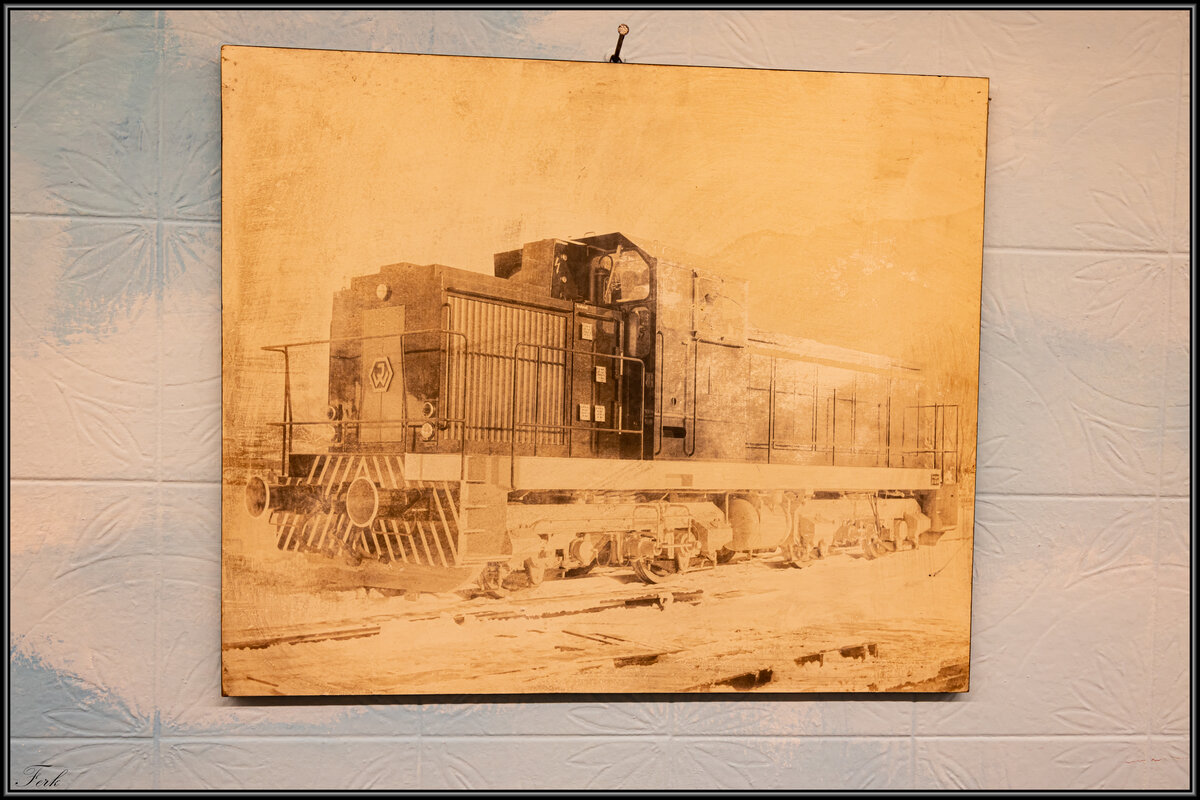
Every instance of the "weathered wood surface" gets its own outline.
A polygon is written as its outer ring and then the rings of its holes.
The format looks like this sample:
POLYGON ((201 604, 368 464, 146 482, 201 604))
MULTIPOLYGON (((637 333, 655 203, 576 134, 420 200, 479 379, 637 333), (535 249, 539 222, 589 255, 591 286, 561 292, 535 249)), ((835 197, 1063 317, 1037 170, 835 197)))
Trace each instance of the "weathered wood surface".
MULTIPOLYGON (((969 620, 958 597, 970 567, 970 540, 944 537, 938 546, 892 553, 872 561, 845 553, 797 570, 770 556, 688 574, 669 585, 648 588, 616 572, 548 582, 503 599, 427 593, 415 600, 367 589, 336 592, 308 590, 298 577, 228 599, 230 617, 259 620, 258 648, 246 648, 246 630, 229 632, 223 660, 231 693, 303 694, 391 694, 727 691, 786 692, 847 691, 946 691, 964 688, 969 658, 969 620), (379 629, 369 638, 338 638, 332 632, 379 629)), ((234 585, 252 585, 254 575, 244 573, 234 585)), ((243 562, 234 569, 262 570, 243 562)))

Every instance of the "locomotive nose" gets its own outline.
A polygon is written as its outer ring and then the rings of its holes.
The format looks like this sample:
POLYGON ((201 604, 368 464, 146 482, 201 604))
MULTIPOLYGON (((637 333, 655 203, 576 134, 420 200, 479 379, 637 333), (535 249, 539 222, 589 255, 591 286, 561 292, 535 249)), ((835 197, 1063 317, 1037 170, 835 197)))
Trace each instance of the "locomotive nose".
POLYGON ((379 510, 379 495, 373 481, 361 475, 351 483, 346 495, 346 512, 353 524, 362 527, 369 527, 373 522, 379 510))
POLYGON ((245 503, 250 516, 256 518, 262 515, 269 503, 269 489, 267 484, 260 476, 253 476, 248 481, 245 488, 245 503))

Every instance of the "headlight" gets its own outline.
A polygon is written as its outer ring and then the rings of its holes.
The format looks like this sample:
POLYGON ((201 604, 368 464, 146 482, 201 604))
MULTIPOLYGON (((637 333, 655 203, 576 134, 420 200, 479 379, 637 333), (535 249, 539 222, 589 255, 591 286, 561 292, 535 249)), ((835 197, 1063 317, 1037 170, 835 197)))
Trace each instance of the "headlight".
POLYGON ((390 295, 390 287, 385 283, 377 284, 376 293, 377 298, 381 301, 387 300, 390 295))
POLYGON ((432 439, 434 435, 434 427, 431 423, 427 422, 422 424, 420 431, 420 435, 423 440, 428 441, 432 439))
POLYGON ((436 409, 432 402, 426 401, 422 407, 422 413, 424 417, 429 418, 433 417, 435 415, 436 409))

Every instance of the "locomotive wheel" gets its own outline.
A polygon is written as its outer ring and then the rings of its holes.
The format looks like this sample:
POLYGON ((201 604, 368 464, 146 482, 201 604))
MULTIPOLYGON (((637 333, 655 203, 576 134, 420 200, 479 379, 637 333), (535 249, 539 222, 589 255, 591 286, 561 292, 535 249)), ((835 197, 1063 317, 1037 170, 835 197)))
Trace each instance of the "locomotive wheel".
POLYGON ((677 536, 675 554, 676 572, 681 573, 689 571, 694 557, 699 555, 701 547, 699 540, 691 530, 683 532, 677 536))
POLYGON ((564 570, 564 577, 569 578, 580 577, 589 573, 597 566, 597 562, 594 559, 591 563, 584 566, 575 567, 564 570))
POLYGON ((814 549, 811 535, 807 537, 804 534, 804 528, 801 517, 797 514, 793 525, 792 534, 781 544, 781 551, 784 557, 785 561, 798 568, 803 566, 813 558, 814 549))
POLYGON ((343 562, 352 567, 357 567, 361 565, 363 560, 363 556, 360 551, 355 541, 350 541, 345 544, 342 550, 343 562))
POLYGON ((597 551, 592 563, 587 568, 589 570, 596 565, 605 566, 611 566, 612 564, 614 550, 612 541, 606 541, 597 551))
POLYGON ((875 542, 876 537, 872 534, 862 536, 861 543, 862 553, 867 560, 872 560, 876 558, 880 555, 875 542))
POLYGON ((797 567, 801 567, 811 560, 811 554, 810 549, 805 543, 798 541, 793 538, 790 538, 783 544, 782 549, 784 560, 793 566, 797 567))
POLYGON ((539 561, 533 558, 527 558, 524 564, 524 568, 526 577, 530 586, 535 587, 539 585, 544 581, 546 569, 539 561))
POLYGON ((506 564, 489 564, 482 572, 479 579, 479 584, 483 591, 498 599, 508 596, 512 591, 503 584, 511 571, 506 564))
POLYGON ((674 560, 639 559, 632 562, 632 567, 636 575, 644 582, 648 584, 656 584, 672 579, 678 574, 674 560))

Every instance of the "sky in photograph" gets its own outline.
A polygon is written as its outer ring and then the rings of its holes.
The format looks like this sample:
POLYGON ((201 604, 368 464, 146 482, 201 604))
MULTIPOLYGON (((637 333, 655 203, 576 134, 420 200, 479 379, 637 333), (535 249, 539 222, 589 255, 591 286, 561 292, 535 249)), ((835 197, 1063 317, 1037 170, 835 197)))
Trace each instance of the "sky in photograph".
MULTIPOLYGON (((758 327, 890 356, 973 383, 978 357, 987 86, 984 79, 542 61, 239 47, 225 47, 222 54, 224 342, 227 364, 269 343, 327 337, 332 293, 358 276, 395 262, 437 263, 490 273, 493 254, 538 239, 620 231, 659 254, 750 281, 750 321, 758 327)), ((227 407, 236 381, 225 380, 227 407)))

